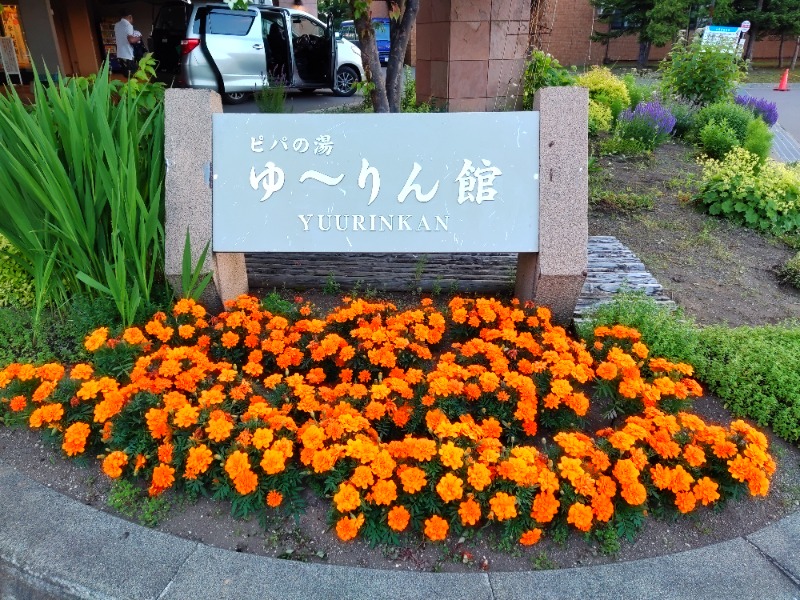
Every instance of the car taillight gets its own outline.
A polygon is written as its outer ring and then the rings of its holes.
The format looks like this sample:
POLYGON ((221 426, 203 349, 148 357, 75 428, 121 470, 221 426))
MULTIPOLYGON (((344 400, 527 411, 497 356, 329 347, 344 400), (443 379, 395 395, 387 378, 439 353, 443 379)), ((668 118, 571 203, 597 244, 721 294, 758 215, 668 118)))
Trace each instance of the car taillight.
POLYGON ((181 45, 182 55, 186 55, 199 46, 201 40, 194 38, 190 39, 185 39, 181 41, 181 45))

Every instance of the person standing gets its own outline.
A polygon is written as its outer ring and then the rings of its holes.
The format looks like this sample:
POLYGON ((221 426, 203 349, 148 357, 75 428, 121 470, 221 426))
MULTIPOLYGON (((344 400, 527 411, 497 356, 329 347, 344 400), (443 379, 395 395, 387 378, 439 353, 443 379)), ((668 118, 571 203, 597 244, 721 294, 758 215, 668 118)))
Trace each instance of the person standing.
POLYGON ((138 43, 142 40, 139 35, 138 38, 132 24, 133 20, 132 14, 124 14, 121 18, 115 25, 114 29, 116 41, 117 53, 116 51, 117 59, 124 73, 128 76, 137 69, 137 63, 134 59, 134 50, 133 45, 138 43))

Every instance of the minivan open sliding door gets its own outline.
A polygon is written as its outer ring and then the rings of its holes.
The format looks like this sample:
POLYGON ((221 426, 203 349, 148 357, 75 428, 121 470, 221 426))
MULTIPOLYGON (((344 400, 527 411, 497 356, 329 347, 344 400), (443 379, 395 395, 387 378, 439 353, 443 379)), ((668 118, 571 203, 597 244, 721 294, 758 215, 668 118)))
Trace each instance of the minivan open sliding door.
POLYGON ((208 9, 201 21, 201 42, 203 49, 213 67, 220 89, 220 93, 243 92, 253 92, 262 87, 267 79, 266 55, 262 33, 261 16, 258 10, 252 9, 245 11, 214 7, 208 9))

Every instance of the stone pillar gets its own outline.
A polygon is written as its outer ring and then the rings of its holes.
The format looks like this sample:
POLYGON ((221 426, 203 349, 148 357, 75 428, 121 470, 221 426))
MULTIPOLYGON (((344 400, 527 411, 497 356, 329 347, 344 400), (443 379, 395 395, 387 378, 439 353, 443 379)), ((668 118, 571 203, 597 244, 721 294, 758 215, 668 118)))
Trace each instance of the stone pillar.
POLYGON ((215 91, 184 89, 167 89, 165 99, 165 157, 167 168, 165 184, 165 274, 176 295, 181 293, 182 260, 187 231, 190 235, 192 264, 196 265, 203 250, 207 244, 209 249, 203 267, 203 273, 213 272, 213 285, 208 286, 201 300, 211 311, 220 311, 224 302, 248 292, 246 268, 243 254, 212 253, 212 193, 210 180, 212 151, 212 114, 222 112, 221 98, 215 91))
POLYGON ((446 104, 450 112, 500 110, 515 106, 519 100, 518 84, 524 66, 530 15, 530 0, 421 0, 417 23, 417 61, 416 72, 418 100, 446 104))
POLYGON ((534 109, 540 112, 539 254, 519 254, 515 295, 522 300, 533 300, 538 304, 550 307, 556 320, 565 323, 571 319, 587 273, 588 259, 588 90, 580 87, 542 88, 534 97, 534 109))

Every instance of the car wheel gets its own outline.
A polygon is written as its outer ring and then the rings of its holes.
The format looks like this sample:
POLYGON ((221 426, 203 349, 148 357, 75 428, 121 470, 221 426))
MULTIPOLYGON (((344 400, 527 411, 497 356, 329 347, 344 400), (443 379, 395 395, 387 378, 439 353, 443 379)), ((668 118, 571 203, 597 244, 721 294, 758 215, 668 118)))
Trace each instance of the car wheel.
POLYGON ((222 94, 222 99, 225 104, 233 105, 238 104, 244 103, 248 98, 249 94, 246 92, 231 92, 222 94))
POLYGON ((338 69, 333 90, 334 95, 338 96, 347 97, 352 96, 356 90, 355 84, 359 82, 360 79, 357 71, 352 67, 348 65, 343 65, 338 69))

